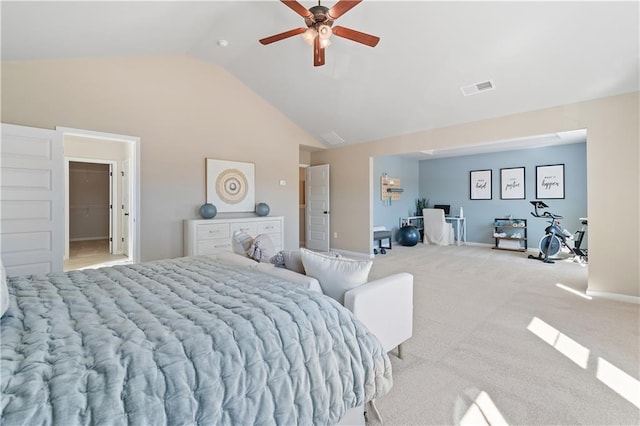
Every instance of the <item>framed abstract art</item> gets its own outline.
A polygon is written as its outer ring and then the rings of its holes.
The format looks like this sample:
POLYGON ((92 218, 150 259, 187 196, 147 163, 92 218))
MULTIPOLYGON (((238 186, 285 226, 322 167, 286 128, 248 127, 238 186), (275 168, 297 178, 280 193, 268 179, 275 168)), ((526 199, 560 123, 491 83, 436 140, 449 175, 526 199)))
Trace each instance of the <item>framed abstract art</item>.
POLYGON ((218 212, 253 212, 255 209, 255 165, 252 163, 228 161, 206 158, 206 202, 215 205, 218 212))

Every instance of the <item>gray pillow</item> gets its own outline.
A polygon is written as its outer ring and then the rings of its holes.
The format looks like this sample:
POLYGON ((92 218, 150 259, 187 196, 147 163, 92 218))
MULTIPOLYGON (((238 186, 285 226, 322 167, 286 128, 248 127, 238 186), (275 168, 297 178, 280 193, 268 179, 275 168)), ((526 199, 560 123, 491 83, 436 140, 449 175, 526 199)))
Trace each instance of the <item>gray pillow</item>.
POLYGON ((298 250, 294 251, 286 251, 284 254, 284 264, 286 269, 302 274, 305 274, 304 266, 302 261, 301 252, 298 250))
POLYGON ((269 262, 271 258, 275 255, 275 249, 272 240, 268 234, 261 234, 257 235, 247 253, 248 256, 259 262, 269 262))

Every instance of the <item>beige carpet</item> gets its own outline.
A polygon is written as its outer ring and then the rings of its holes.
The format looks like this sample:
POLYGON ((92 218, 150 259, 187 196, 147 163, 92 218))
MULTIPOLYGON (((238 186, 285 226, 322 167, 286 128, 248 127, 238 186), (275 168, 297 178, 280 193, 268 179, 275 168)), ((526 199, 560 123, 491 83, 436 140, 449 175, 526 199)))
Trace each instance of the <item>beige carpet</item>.
POLYGON ((571 262, 548 264, 528 259, 525 253, 495 250, 479 246, 439 247, 420 244, 414 247, 398 246, 375 258, 371 278, 384 276, 394 272, 405 271, 414 274, 414 336, 405 345, 405 357, 401 361, 393 355, 394 387, 391 393, 377 402, 386 425, 414 424, 433 425, 472 424, 553 425, 636 425, 640 423, 640 366, 640 305, 600 299, 587 300, 556 286, 562 284, 583 293, 587 286, 587 267, 571 262))

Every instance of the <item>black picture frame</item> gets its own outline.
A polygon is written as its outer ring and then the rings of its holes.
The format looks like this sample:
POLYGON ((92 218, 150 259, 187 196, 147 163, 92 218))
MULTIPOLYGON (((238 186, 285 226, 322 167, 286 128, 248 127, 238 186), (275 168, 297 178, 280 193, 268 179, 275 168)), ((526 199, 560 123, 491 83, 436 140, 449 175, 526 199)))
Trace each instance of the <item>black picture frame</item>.
POLYGON ((485 170, 473 170, 469 172, 469 196, 470 200, 492 200, 492 169, 487 169, 485 170))
POLYGON ((536 166, 536 199, 565 199, 565 179, 564 164, 553 164, 551 165, 542 165, 536 166))
POLYGON ((526 198, 525 173, 525 167, 515 167, 511 168, 500 168, 500 187, 501 199, 506 200, 520 200, 526 198))

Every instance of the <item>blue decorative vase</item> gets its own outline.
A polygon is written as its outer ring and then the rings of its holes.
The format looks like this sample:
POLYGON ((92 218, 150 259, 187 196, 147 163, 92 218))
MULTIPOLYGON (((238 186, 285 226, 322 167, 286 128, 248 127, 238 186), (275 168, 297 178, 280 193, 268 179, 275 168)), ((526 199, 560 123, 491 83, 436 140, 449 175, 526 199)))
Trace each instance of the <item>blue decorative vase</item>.
POLYGON ((258 216, 266 216, 269 214, 270 210, 269 206, 265 203, 261 202, 256 205, 255 212, 258 216))
POLYGON ((209 203, 206 203, 201 206, 199 210, 200 215, 205 219, 210 219, 216 216, 217 212, 217 208, 213 204, 209 203))
POLYGON ((415 246, 419 242, 420 238, 420 234, 418 230, 415 226, 404 226, 399 228, 396 235, 396 239, 399 244, 405 246, 415 246))

